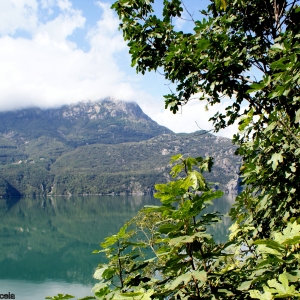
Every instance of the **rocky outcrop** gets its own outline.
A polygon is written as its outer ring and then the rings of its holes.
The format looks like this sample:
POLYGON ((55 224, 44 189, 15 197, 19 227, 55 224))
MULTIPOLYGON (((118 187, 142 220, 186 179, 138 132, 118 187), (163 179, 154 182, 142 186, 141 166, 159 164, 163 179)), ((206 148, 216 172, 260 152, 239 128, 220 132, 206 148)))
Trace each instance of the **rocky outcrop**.
MULTIPOLYGON (((96 102, 86 101, 88 102, 80 102, 76 104, 67 105, 62 107, 59 111, 61 116, 68 119, 86 118, 92 120, 102 119, 111 117, 124 118, 130 119, 137 122, 153 122, 140 108, 137 103, 133 102, 127 102, 110 99, 96 102)), ((52 114, 53 112, 48 111, 52 114)))
POLYGON ((237 175, 235 175, 233 179, 232 179, 225 185, 224 192, 228 194, 234 195, 238 195, 242 190, 241 181, 239 176, 237 175))

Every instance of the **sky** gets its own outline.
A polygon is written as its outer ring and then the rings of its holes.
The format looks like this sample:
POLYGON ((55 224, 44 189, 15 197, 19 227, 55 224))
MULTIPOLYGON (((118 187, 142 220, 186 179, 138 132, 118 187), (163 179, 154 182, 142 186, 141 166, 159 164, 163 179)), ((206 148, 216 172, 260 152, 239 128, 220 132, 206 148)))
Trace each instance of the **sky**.
MULTIPOLYGON (((193 100, 175 115, 164 109, 164 95, 169 93, 168 83, 163 76, 157 73, 137 74, 131 63, 128 46, 123 40, 122 33, 118 28, 120 23, 115 12, 109 8, 114 1, 78 0, 0 0, 0 111, 13 110, 36 106, 43 109, 56 107, 81 101, 97 101, 108 97, 116 100, 133 101, 137 102, 145 113, 158 123, 169 128, 175 132, 193 132, 200 129, 211 130, 213 125, 207 120, 219 110, 224 110, 228 103, 223 103, 206 111, 204 102, 193 100)), ((207 1, 186 0, 185 4, 196 19, 200 10, 206 7, 207 1)), ((175 22, 175 29, 186 31, 191 29, 191 22, 177 18, 175 22)), ((217 133, 221 136, 231 137, 236 131, 237 125, 233 126, 217 133)), ((162 0, 158 0, 155 9, 159 11, 162 0)), ((184 11, 183 18, 188 19, 188 14, 184 11)))

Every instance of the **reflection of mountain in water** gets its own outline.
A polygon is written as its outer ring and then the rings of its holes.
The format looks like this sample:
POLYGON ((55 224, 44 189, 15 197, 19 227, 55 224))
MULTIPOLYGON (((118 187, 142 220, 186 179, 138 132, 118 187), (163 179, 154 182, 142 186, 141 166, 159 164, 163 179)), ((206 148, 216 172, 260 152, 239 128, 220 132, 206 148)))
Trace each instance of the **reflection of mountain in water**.
POLYGON ((4 201, 0 201, 0 216, 1 220, 0 231, 0 278, 24 279, 38 281, 50 278, 63 279, 70 282, 78 282, 87 283, 92 281, 92 276, 93 271, 101 259, 100 255, 91 255, 92 250, 99 248, 99 243, 108 235, 116 233, 123 224, 134 216, 136 212, 146 204, 154 204, 158 201, 149 196, 113 197, 106 196, 100 197, 83 197, 27 199, 22 199, 8 210, 9 206, 4 201))
MULTIPOLYGON (((92 273, 103 257, 99 255, 91 255, 92 250, 99 249, 99 243, 108 235, 115 234, 124 223, 129 220, 145 205, 155 205, 159 203, 155 198, 148 196, 117 196, 113 197, 107 196, 95 197, 64 197, 32 199, 22 199, 18 202, 8 203, 0 200, 0 216, 1 220, 0 231, 0 279, 18 279, 39 282, 48 279, 55 279, 86 284, 93 283, 92 273)), ((232 200, 226 196, 216 200, 215 205, 208 208, 206 212, 218 211, 225 214, 229 211, 232 200)), ((225 226, 220 223, 210 230, 216 240, 223 241, 226 236, 229 220, 225 218, 225 226)))
POLYGON ((215 241, 218 242, 225 242, 227 239, 229 233, 228 229, 231 225, 232 223, 230 218, 227 214, 229 213, 231 206, 235 200, 235 196, 233 195, 224 195, 224 196, 218 199, 214 200, 214 205, 211 205, 207 207, 204 211, 204 213, 218 212, 222 214, 223 216, 222 218, 222 222, 214 224, 213 226, 208 229, 208 232, 213 235, 215 241))

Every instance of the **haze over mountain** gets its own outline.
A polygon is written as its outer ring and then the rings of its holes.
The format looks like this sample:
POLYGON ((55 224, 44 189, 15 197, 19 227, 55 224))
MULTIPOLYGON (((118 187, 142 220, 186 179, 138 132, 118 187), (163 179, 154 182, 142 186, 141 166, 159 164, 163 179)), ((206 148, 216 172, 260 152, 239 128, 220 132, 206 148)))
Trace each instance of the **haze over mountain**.
POLYGON ((31 108, 0 113, 0 196, 24 196, 80 194, 137 193, 152 193, 155 184, 170 180, 168 163, 171 156, 180 153, 192 156, 205 156, 210 155, 215 157, 215 166, 212 173, 206 176, 209 181, 218 182, 214 186, 230 191, 235 191, 237 186, 239 163, 240 159, 234 155, 235 148, 229 139, 207 134, 196 133, 190 134, 176 134, 165 127, 159 125, 145 114, 136 103, 107 100, 95 102, 82 102, 53 109, 42 110, 38 108, 31 108))

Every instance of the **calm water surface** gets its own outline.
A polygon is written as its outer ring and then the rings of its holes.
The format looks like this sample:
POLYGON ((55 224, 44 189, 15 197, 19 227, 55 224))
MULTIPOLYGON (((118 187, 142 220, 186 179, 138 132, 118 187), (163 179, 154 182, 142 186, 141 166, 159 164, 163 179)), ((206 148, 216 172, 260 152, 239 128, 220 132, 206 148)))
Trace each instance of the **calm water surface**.
MULTIPOLYGON (((63 197, 31 199, 7 200, 0 200, 0 293, 14 293, 16 298, 22 300, 32 300, 45 299, 45 296, 60 293, 69 293, 79 298, 91 294, 91 289, 96 282, 92 277, 95 269, 99 263, 103 261, 103 256, 90 253, 94 250, 99 248, 99 244, 108 235, 115 234, 124 223, 129 220, 145 205, 156 205, 160 202, 150 196, 91 196, 89 197, 63 197)), ((231 203, 235 200, 230 196, 225 196, 215 201, 215 205, 210 207, 208 211, 218 211, 225 214, 229 211, 231 203)), ((216 240, 225 241, 230 221, 226 216, 222 224, 218 224, 210 230, 216 240)))

